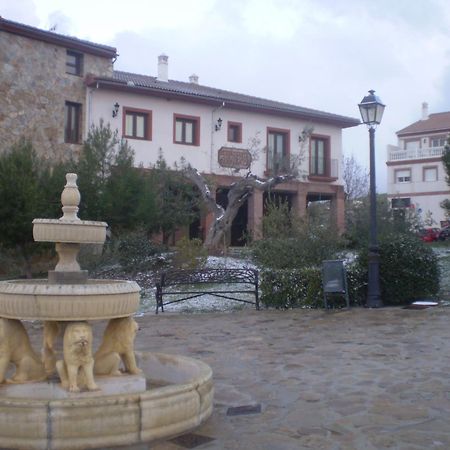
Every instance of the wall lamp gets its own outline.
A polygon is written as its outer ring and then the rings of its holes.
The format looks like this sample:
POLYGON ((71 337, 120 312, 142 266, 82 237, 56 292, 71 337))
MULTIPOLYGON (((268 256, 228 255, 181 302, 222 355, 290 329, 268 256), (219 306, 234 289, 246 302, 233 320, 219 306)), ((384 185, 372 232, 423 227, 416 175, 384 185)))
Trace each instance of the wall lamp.
POLYGON ((112 113, 112 117, 115 118, 118 114, 119 108, 120 106, 118 102, 116 102, 113 107, 112 113))
POLYGON ((222 126, 222 122, 223 122, 221 118, 219 118, 216 123, 215 127, 215 131, 219 131, 220 130, 222 126))

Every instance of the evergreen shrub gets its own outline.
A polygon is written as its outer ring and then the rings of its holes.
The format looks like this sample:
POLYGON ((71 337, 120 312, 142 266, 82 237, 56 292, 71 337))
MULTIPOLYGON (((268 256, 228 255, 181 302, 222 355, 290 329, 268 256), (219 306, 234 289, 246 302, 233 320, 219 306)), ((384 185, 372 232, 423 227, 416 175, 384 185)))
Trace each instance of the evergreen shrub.
MULTIPOLYGON (((308 268, 304 267, 299 269, 285 269, 273 270, 265 269, 261 271, 260 278, 261 301, 264 306, 269 307, 274 307, 278 309, 301 308, 307 308, 311 309, 324 307, 322 280, 322 273, 320 267, 308 268)), ((364 303, 364 298, 367 273, 362 270, 357 264, 353 264, 346 267, 348 287, 350 300, 351 305, 360 305, 364 303)), ((345 307, 345 300, 343 296, 336 296, 332 303, 337 306, 341 305, 345 307)))
POLYGON ((206 263, 208 254, 207 253, 207 249, 203 247, 203 242, 199 239, 188 239, 186 236, 177 242, 176 247, 176 252, 174 256, 174 264, 178 267, 184 269, 195 269, 204 267, 206 263))
MULTIPOLYGON (((382 300, 385 305, 403 305, 418 299, 435 296, 439 290, 439 279, 440 273, 437 258, 432 249, 415 236, 410 234, 392 234, 383 238, 380 242, 380 285, 382 300)), ((368 252, 366 248, 359 253, 358 263, 361 273, 367 280, 368 252)))
POLYGON ((126 233, 119 237, 116 249, 119 261, 123 269, 134 271, 144 270, 152 268, 158 263, 158 258, 164 250, 162 246, 154 243, 149 239, 147 233, 143 230, 137 230, 132 232, 126 233))

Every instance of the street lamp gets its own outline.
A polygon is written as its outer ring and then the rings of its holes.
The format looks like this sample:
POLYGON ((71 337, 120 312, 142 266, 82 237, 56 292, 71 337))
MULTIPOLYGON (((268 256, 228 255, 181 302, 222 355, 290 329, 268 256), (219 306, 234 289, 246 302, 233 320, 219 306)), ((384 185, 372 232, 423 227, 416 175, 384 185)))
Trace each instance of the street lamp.
POLYGON ((370 90, 369 95, 365 96, 359 105, 362 121, 368 127, 370 142, 370 230, 369 243, 368 266, 368 290, 366 306, 370 308, 378 308, 383 306, 380 292, 379 271, 379 263, 380 259, 377 235, 376 193, 375 158, 375 127, 380 124, 383 114, 385 106, 375 94, 375 90, 370 90))

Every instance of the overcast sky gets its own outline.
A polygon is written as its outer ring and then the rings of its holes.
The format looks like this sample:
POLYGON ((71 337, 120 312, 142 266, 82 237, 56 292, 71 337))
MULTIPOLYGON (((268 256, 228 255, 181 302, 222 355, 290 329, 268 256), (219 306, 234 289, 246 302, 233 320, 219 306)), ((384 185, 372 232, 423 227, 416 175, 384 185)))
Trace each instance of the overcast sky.
MULTIPOLYGON (((359 118, 358 104, 370 89, 374 89, 386 105, 384 118, 376 133, 377 169, 377 187, 379 192, 386 191, 386 144, 396 144, 395 132, 421 118, 421 102, 428 101, 430 113, 450 110, 450 2, 446 0, 131 0, 124 2, 100 0, 0 0, 0 16, 44 29, 56 26, 56 32, 116 47, 119 54, 115 69, 156 76, 157 56, 162 53, 169 55, 169 78, 187 81, 191 73, 197 73, 201 84, 359 118)), ((354 155, 361 164, 368 167, 368 131, 364 125, 343 131, 343 148, 346 155, 354 155)))

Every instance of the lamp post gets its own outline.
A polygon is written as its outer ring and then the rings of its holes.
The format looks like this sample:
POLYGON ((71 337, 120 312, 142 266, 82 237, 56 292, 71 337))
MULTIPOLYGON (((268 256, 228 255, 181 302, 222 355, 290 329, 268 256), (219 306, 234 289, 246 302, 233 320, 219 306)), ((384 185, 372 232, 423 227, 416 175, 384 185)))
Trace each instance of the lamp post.
POLYGON ((380 260, 377 233, 376 194, 375 155, 375 128, 381 121, 385 106, 375 94, 375 90, 370 90, 368 95, 364 97, 359 106, 362 122, 368 126, 370 146, 370 226, 369 243, 368 266, 368 290, 366 306, 370 308, 378 308, 383 306, 380 292, 379 271, 379 264, 380 260))

